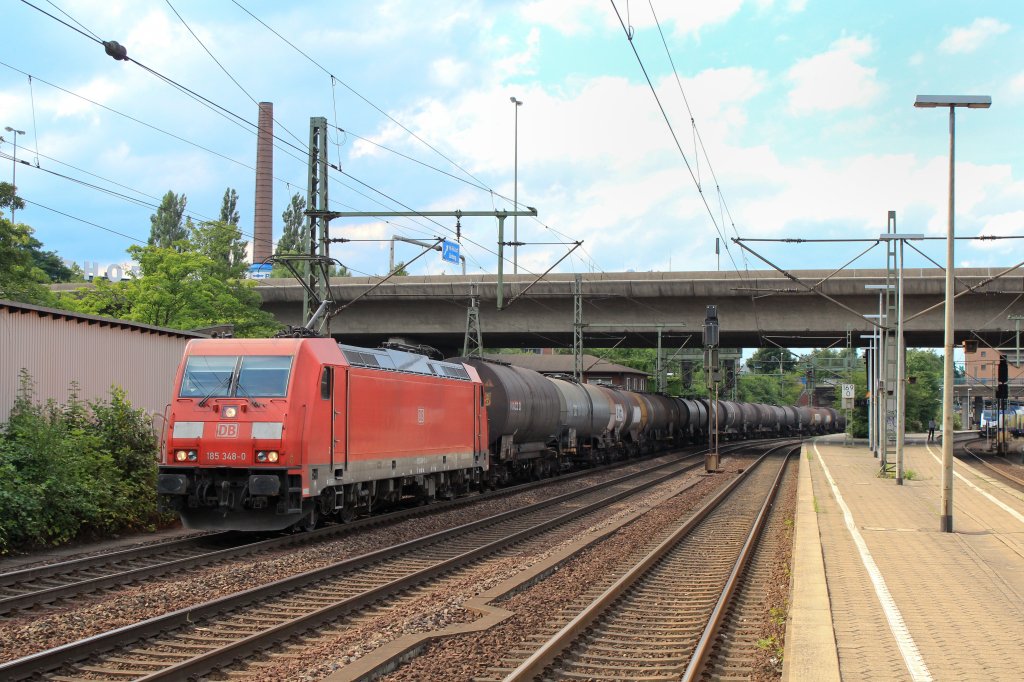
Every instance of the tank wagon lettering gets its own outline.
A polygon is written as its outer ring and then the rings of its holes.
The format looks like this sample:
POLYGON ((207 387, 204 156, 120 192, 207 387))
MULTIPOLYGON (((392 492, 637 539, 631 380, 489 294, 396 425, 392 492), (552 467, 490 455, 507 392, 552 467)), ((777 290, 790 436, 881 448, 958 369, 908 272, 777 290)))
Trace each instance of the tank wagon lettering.
POLYGON ((238 423, 218 423, 216 427, 216 438, 237 438, 238 434, 238 423))
POLYGON ((625 418, 624 410, 622 405, 616 403, 615 408, 615 418, 616 422, 623 422, 625 418))
POLYGON ((509 409, 514 412, 522 412, 522 402, 519 400, 513 400, 509 402, 509 409))

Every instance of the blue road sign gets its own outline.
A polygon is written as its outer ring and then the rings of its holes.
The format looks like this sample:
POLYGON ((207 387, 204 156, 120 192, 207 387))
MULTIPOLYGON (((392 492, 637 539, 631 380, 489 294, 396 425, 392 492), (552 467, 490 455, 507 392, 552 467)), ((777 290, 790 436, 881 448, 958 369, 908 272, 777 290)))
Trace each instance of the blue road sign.
POLYGON ((460 263, 460 246, 457 242, 453 242, 445 240, 442 244, 442 260, 456 264, 460 263))
POLYGON ((267 279, 271 277, 272 265, 268 263, 250 264, 248 275, 248 279, 267 279))

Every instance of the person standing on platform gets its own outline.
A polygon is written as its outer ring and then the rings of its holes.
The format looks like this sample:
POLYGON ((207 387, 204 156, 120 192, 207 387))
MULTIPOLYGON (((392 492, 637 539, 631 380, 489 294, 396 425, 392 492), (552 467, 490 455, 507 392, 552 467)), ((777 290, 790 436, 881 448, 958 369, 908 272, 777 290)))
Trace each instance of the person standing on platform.
POLYGON ((927 438, 928 442, 933 442, 935 438, 935 433, 936 423, 933 417, 928 421, 928 436, 927 438))

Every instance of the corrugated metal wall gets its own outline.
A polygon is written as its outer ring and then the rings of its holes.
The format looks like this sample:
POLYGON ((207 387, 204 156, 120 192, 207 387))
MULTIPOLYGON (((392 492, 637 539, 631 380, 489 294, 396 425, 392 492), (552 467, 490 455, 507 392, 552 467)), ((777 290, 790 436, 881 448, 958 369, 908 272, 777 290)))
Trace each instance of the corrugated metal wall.
MULTIPOLYGON (((7 421, 19 387, 19 372, 24 367, 32 375, 35 399, 66 402, 71 381, 78 381, 81 399, 105 398, 113 384, 124 388, 132 406, 162 415, 170 400, 175 372, 189 337, 161 334, 114 323, 106 323, 91 319, 64 319, 34 311, 21 312, 0 306, 0 423, 7 421)), ((158 418, 155 426, 162 429, 162 421, 158 418)))

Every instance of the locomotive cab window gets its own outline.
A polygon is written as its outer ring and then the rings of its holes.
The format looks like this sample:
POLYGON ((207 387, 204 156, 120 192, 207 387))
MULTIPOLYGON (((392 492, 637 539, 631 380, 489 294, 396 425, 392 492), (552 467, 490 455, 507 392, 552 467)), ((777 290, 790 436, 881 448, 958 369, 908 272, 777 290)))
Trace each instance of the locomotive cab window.
POLYGON ((323 367, 320 385, 320 392, 321 398, 326 400, 331 398, 333 373, 331 367, 323 367))
POLYGON ((216 397, 286 397, 292 361, 292 356, 190 356, 187 360, 179 396, 207 398, 216 397))
POLYGON ((248 396, 257 397, 283 397, 287 395, 287 388, 292 359, 290 356, 242 356, 237 381, 236 395, 244 397, 248 396))
POLYGON ((226 397, 230 395, 232 380, 237 363, 237 356, 190 356, 187 361, 179 395, 183 397, 226 397))

